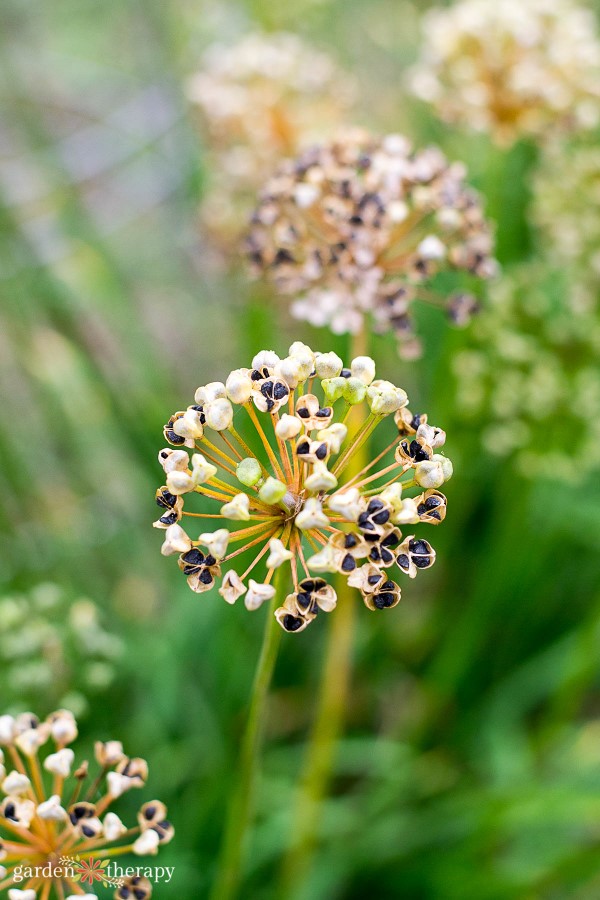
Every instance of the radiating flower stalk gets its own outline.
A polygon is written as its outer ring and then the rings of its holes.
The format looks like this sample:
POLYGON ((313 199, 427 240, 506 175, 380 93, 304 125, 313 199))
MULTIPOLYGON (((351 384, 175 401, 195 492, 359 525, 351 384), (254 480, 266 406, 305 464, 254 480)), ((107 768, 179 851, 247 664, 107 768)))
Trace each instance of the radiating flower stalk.
POLYGON ((118 798, 130 790, 144 788, 148 775, 146 760, 127 757, 120 741, 97 742, 95 746, 95 771, 87 759, 78 759, 71 746, 78 736, 76 720, 68 710, 58 710, 42 722, 31 713, 0 716, 0 786, 3 797, 0 803, 0 890, 8 890, 8 900, 48 900, 51 896, 63 900, 73 900, 77 897, 92 900, 97 894, 83 891, 82 884, 98 882, 114 886, 116 900, 147 900, 151 895, 151 883, 142 876, 120 879, 107 874, 105 861, 128 853, 140 857, 156 855, 160 847, 172 839, 174 832, 163 803, 157 800, 144 803, 138 812, 136 825, 127 827, 112 808, 118 798), (50 743, 50 753, 42 750, 50 743))
POLYGON ((246 251, 255 275, 265 275, 279 293, 292 297, 291 314, 316 326, 328 326, 336 333, 357 333, 372 326, 381 331, 390 330, 398 337, 400 355, 411 359, 421 354, 421 345, 415 334, 413 307, 417 301, 442 306, 453 323, 464 326, 479 306, 476 292, 481 281, 496 273, 491 229, 485 218, 478 195, 465 182, 465 167, 460 163, 449 163, 441 151, 433 146, 417 152, 402 135, 389 135, 380 139, 361 131, 350 131, 282 163, 265 184, 246 239, 246 251), (439 275, 444 274, 446 280, 443 287, 439 275))
MULTIPOLYGON (((401 533, 400 527, 442 523, 446 512, 446 499, 439 489, 452 473, 451 462, 439 452, 445 442, 445 433, 427 422, 427 415, 410 413, 406 393, 392 383, 376 378, 375 362, 367 356, 356 356, 347 368, 335 353, 316 353, 298 341, 283 359, 271 351, 260 351, 249 368, 234 370, 224 382, 212 382, 197 389, 193 405, 170 416, 163 431, 169 445, 158 454, 167 479, 155 495, 162 514, 154 524, 165 532, 162 554, 175 556, 191 590, 203 594, 218 584, 218 592, 230 605, 243 595, 246 608, 253 611, 273 600, 275 621, 288 633, 300 634, 322 613, 333 612, 338 602, 336 590, 323 576, 334 572, 345 588, 356 588, 369 611, 381 611, 398 605, 401 586, 390 577, 397 570, 410 577, 433 564, 436 553, 426 539, 401 533), (369 441, 386 420, 392 424, 373 458, 362 455, 369 441), (278 569, 290 581, 291 592, 280 594, 273 580, 278 569), (191 536, 191 528, 217 527, 191 536)), ((212 896, 222 898, 234 896, 241 866, 241 846, 249 812, 249 794, 257 761, 257 746, 266 697, 266 684, 274 662, 272 627, 268 620, 262 656, 255 681, 260 698, 252 702, 237 793, 233 799, 221 870, 212 896)), ((340 606, 352 604, 351 593, 344 594, 340 606)))

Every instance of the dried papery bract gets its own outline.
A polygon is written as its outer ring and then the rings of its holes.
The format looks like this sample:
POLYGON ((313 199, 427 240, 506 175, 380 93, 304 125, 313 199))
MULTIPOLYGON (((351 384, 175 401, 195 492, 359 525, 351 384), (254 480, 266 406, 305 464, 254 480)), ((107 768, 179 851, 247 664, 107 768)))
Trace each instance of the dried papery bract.
POLYGON ((271 34, 251 33, 229 46, 218 45, 208 48, 199 71, 188 82, 188 96, 198 111, 209 171, 207 188, 202 204, 203 227, 224 250, 232 250, 236 246, 260 185, 281 158, 293 155, 316 140, 326 137, 341 124, 355 96, 354 79, 341 71, 329 56, 307 44, 296 35, 284 32, 271 34))
POLYGON ((292 297, 291 314, 319 326, 328 326, 336 333, 361 331, 368 316, 378 330, 392 330, 397 335, 401 352, 406 358, 420 355, 411 312, 414 303, 420 301, 445 306, 451 319, 461 325, 478 305, 471 292, 496 271, 491 230, 484 217, 478 195, 466 185, 463 164, 449 163, 439 149, 432 147, 416 152, 406 138, 396 134, 377 139, 361 131, 350 131, 282 163, 274 175, 264 184, 246 240, 246 251, 254 273, 268 278, 280 293, 292 297), (438 291, 436 275, 454 273, 457 291, 438 291), (460 317, 455 313, 459 297, 463 297, 460 317))
POLYGON ((452 463, 440 452, 446 433, 427 423, 427 415, 410 413, 405 391, 377 376, 372 358, 356 357, 347 369, 334 353, 317 353, 297 341, 284 359, 271 351, 258 352, 248 369, 239 369, 224 382, 198 388, 192 407, 203 423, 201 435, 184 439, 168 424, 164 430, 171 444, 158 453, 167 481, 156 493, 161 514, 154 525, 164 531, 163 554, 176 556, 191 590, 201 594, 215 588, 230 605, 243 595, 246 608, 254 611, 274 597, 273 575, 284 566, 289 570, 290 593, 281 597, 276 619, 286 632, 302 632, 320 613, 334 610, 338 598, 324 575, 337 572, 361 592, 368 609, 387 609, 400 600, 400 587, 391 581, 397 570, 414 577, 418 569, 434 564, 435 552, 414 550, 427 542, 403 534, 404 525, 441 524, 446 514, 446 499, 439 489, 452 475, 452 463), (225 402, 232 408, 225 428, 208 427, 213 404, 225 402), (370 440, 376 449, 361 470, 350 475, 354 457, 370 440), (391 418, 383 445, 371 436, 386 432, 382 424, 391 418), (252 547, 252 556, 240 567, 240 557, 252 547), (180 448, 186 445, 187 468, 180 448))
POLYGON ((410 76, 411 89, 422 99, 432 104, 441 119, 489 134, 500 144, 508 145, 522 137, 540 138, 552 132, 573 131, 595 127, 600 119, 600 45, 595 17, 590 9, 567 0, 501 0, 463 0, 446 8, 433 10, 424 16, 422 57, 410 76))
MULTIPOLYGON (((155 856, 161 847, 173 838, 174 830, 167 817, 167 808, 158 800, 147 801, 139 809, 136 825, 126 826, 114 810, 117 799, 131 790, 145 788, 149 770, 144 759, 127 757, 119 741, 96 742, 95 759, 89 763, 79 755, 75 743, 79 734, 73 713, 63 709, 53 713, 43 722, 31 713, 0 716, 0 889, 8 889, 8 900, 34 900, 38 897, 63 899, 81 895, 84 879, 78 866, 90 867, 102 860, 128 853, 138 857, 155 856)), ((105 881, 116 888, 114 896, 120 900, 145 900, 151 896, 151 884, 142 878, 137 883, 128 878, 124 883, 106 873, 105 881)), ((92 888, 85 898, 97 897, 92 888)))

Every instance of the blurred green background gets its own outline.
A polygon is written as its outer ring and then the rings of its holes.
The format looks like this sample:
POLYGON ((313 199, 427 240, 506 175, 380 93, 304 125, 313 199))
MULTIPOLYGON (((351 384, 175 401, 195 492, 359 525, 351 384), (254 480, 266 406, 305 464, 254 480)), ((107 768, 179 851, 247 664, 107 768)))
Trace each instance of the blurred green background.
MULTIPOLYGON (((418 53, 418 14, 429 4, 396 0, 299 0, 295 3, 112 2, 4 0, 2 10, 0 161, 0 386, 1 590, 4 597, 53 581, 74 599, 86 595, 101 608, 104 625, 126 645, 112 687, 94 698, 81 725, 84 742, 115 737, 150 763, 149 794, 164 799, 178 833, 159 861, 177 867, 173 885, 156 888, 155 897, 204 898, 210 884, 266 609, 251 615, 211 594, 195 596, 159 552, 160 537, 151 527, 161 475, 156 459, 166 415, 186 405, 198 384, 222 378, 264 346, 284 353, 293 338, 341 352, 347 343, 295 321, 238 271, 228 276, 207 265, 197 215, 206 179, 202 142, 182 87, 212 39, 232 40, 250 28, 286 28, 330 53, 361 82, 355 121, 381 131, 404 130, 418 142, 436 140, 453 158, 464 158, 498 228, 498 258, 506 265, 528 258, 533 242, 528 216, 534 148, 520 143, 508 153, 441 125, 402 89, 403 72, 418 53)), ((427 351, 420 362, 399 362, 391 336, 374 339, 379 372, 407 388, 413 409, 424 408, 448 432, 447 453, 455 462, 446 523, 436 534, 436 568, 405 588, 402 605, 387 617, 360 612, 347 731, 337 753, 332 792, 320 816, 316 856, 293 900, 407 897, 413 900, 556 900, 600 897, 600 488, 597 475, 571 485, 560 476, 525 480, 511 458, 498 459, 483 450, 478 419, 462 420, 449 370, 467 337, 427 310, 420 318, 427 351)), ((243 897, 272 900, 289 831, 291 801, 312 716, 327 627, 326 619, 302 636, 284 636, 275 677, 258 807, 243 897)), ((535 438, 542 450, 547 435, 541 427, 535 438)), ((565 448, 578 437, 564 429, 565 448)), ((19 704, 7 691, 6 708, 19 704)))

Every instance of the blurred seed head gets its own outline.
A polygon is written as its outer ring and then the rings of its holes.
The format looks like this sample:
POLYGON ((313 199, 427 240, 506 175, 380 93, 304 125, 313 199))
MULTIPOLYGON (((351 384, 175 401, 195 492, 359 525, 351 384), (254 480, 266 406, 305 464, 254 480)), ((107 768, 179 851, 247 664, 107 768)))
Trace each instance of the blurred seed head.
POLYGON ((412 305, 419 300, 445 305, 451 320, 463 325, 477 308, 476 300, 460 302, 449 290, 438 291, 436 275, 454 273, 460 287, 472 287, 496 273, 491 229, 484 216, 478 195, 466 185, 464 165, 448 162, 441 151, 432 147, 417 152, 401 134, 375 138, 362 131, 351 131, 329 143, 318 145, 283 163, 263 187, 246 240, 246 252, 255 274, 267 277, 281 294, 292 296, 291 311, 294 316, 331 329, 334 333, 359 332, 367 315, 378 330, 392 330, 397 335, 402 353, 410 358, 420 354, 412 318, 412 305))
POLYGON ((415 94, 433 105, 439 116, 446 121, 490 134, 498 143, 509 144, 522 137, 540 137, 552 131, 575 131, 594 127, 600 119, 600 45, 595 17, 591 10, 568 0, 511 0, 463 0, 443 9, 435 9, 424 15, 421 59, 410 75, 410 84, 415 94))

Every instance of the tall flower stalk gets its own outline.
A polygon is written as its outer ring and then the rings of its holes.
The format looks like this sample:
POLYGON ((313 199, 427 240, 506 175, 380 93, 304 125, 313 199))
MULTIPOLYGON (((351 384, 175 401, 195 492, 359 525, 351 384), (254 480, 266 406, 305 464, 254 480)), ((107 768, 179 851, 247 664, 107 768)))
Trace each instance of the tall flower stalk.
MULTIPOLYGON (((358 354, 347 368, 335 353, 317 353, 297 341, 283 359, 270 350, 257 353, 250 367, 233 371, 224 382, 212 382, 197 389, 192 406, 169 417, 163 432, 170 445, 158 453, 167 481, 155 494, 161 515, 154 525, 164 531, 163 555, 175 555, 192 591, 205 594, 220 582, 219 594, 231 605, 241 596, 250 612, 270 600, 275 608, 267 622, 223 842, 220 864, 212 892, 213 900, 228 900, 236 895, 241 879, 247 831, 252 819, 252 791, 258 770, 260 745, 277 646, 276 623, 287 633, 300 635, 322 612, 332 613, 338 605, 337 590, 321 575, 331 572, 343 588, 357 588, 367 609, 380 612, 397 606, 402 590, 389 574, 393 567, 411 578, 435 562, 435 552, 427 540, 402 533, 399 526, 442 523, 447 501, 438 489, 452 474, 452 463, 438 451, 445 443, 445 432, 427 423, 427 415, 410 413, 406 392, 390 382, 377 378, 374 360, 358 354), (371 460, 364 454, 370 437, 391 416, 393 439, 371 460), (241 574, 231 567, 250 549, 254 558, 241 574), (217 529, 190 536, 190 528, 207 520, 217 529), (287 572, 292 589, 286 596, 280 588, 287 572)), ((341 620, 332 635, 324 676, 322 708, 313 736, 314 753, 328 747, 330 757, 339 729, 323 734, 328 721, 341 721, 344 703, 335 698, 334 669, 339 665, 345 685, 348 681, 353 611, 352 593, 346 592, 334 618, 341 620)), ((328 782, 328 765, 310 793, 321 796, 328 782)))

